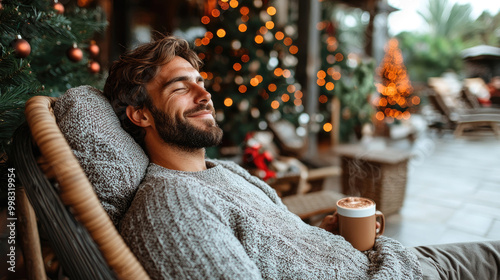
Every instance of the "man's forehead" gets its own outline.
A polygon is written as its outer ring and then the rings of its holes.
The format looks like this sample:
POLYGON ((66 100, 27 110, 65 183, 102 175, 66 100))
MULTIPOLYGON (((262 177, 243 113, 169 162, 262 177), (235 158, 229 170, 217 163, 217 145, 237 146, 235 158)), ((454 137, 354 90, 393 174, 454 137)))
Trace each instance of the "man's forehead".
POLYGON ((190 75, 199 76, 199 72, 185 59, 181 57, 176 56, 176 57, 166 64, 161 67, 160 67, 158 75, 164 76, 162 78, 169 77, 183 76, 190 75))

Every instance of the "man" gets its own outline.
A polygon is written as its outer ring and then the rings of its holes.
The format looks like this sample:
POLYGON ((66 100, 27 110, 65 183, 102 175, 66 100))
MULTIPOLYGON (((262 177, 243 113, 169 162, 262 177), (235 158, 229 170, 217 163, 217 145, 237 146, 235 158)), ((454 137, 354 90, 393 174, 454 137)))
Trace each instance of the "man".
MULTIPOLYGON (((165 37, 124 54, 111 68, 104 91, 122 122, 123 127, 143 146, 150 158, 151 164, 130 208, 121 223, 120 230, 123 237, 153 279, 422 279, 422 270, 426 277, 452 277, 446 266, 440 267, 441 255, 433 252, 445 250, 432 248, 406 249, 398 242, 383 236, 378 238, 373 249, 365 252, 358 251, 336 233, 337 221, 336 215, 328 216, 319 227, 310 226, 286 209, 272 188, 234 163, 205 159, 205 147, 218 145, 223 133, 216 123, 211 95, 205 89, 199 71, 201 62, 185 41, 172 37, 165 37)), ((499 262, 498 243, 488 245, 491 250, 478 256, 487 255, 499 262)), ((461 266, 458 271, 464 278, 471 272, 452 257, 445 260, 448 264, 461 266)))

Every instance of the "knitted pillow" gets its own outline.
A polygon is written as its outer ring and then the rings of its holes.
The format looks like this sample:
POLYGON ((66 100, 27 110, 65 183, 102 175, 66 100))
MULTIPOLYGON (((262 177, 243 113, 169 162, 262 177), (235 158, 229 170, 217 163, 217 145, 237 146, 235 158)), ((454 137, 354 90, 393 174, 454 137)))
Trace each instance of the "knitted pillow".
POLYGON ((133 199, 138 186, 145 174, 149 159, 141 148, 128 133, 123 130, 117 117, 110 104, 100 91, 90 86, 81 86, 69 90, 56 101, 54 108, 54 113, 57 123, 94 188, 103 206, 116 226, 124 215, 133 199))

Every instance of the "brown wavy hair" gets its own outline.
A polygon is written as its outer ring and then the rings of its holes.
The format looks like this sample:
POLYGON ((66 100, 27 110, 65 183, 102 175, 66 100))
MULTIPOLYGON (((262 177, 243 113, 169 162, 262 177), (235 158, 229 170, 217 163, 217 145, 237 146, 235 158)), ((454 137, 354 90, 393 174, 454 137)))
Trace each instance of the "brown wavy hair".
POLYGON ((151 109, 152 105, 151 99, 146 89, 146 84, 154 78, 159 71, 160 67, 168 63, 177 56, 181 57, 187 60, 198 72, 202 66, 202 62, 196 53, 190 48, 189 44, 186 40, 172 36, 162 36, 149 43, 140 46, 121 55, 119 59, 112 64, 104 87, 104 94, 111 104, 120 121, 123 128, 143 147, 144 137, 144 130, 131 122, 126 114, 126 108, 130 105, 137 109, 147 108, 151 109))

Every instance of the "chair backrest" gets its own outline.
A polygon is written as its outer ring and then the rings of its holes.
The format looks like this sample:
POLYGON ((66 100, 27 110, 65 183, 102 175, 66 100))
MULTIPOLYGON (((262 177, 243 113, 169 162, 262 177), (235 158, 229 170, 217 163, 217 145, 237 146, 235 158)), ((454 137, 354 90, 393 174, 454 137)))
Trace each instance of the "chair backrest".
POLYGON ((454 122, 453 119, 453 112, 451 108, 447 106, 441 95, 433 89, 431 88, 430 87, 427 91, 427 96, 432 106, 441 114, 445 117, 448 122, 454 122))
POLYGON ((465 86, 461 89, 461 96, 468 108, 475 109, 480 108, 482 107, 479 102, 477 97, 465 86))
POLYGON ((307 138, 297 135, 296 131, 296 127, 289 121, 285 119, 275 120, 268 119, 268 125, 270 129, 273 133, 276 141, 280 150, 281 154, 300 158, 304 157, 305 154, 308 147, 307 138))
MULTIPOLYGON (((73 245, 75 237, 79 234, 85 239, 85 235, 89 236, 98 249, 102 257, 114 274, 98 275, 98 278, 86 278, 78 269, 86 267, 92 274, 92 270, 97 270, 91 260, 85 259, 83 263, 78 252, 71 253, 72 248, 54 248, 56 255, 60 258, 65 272, 72 272, 71 279, 109 279, 113 277, 120 279, 150 279, 145 271, 123 240, 106 212, 103 208, 89 181, 56 123, 52 110, 52 106, 56 99, 42 96, 36 96, 27 101, 25 111, 26 119, 32 137, 40 156, 37 160, 41 169, 48 178, 56 182, 58 198, 64 205, 65 215, 70 215, 84 231, 77 229, 73 236, 54 237, 51 243, 68 243, 69 246, 73 245)), ((54 230, 54 220, 64 220, 59 217, 50 217, 50 215, 58 215, 56 210, 49 214, 41 212, 51 205, 40 207, 39 195, 43 195, 50 192, 56 193, 55 189, 50 190, 44 189, 31 189, 27 187, 39 185, 38 182, 29 182, 30 176, 19 176, 26 178, 22 182, 26 189, 27 195, 41 223, 46 223, 45 228, 54 230), (42 220, 43 216, 50 220, 42 220)), ((87 249, 88 242, 79 248, 87 249)), ((62 229, 56 228, 55 233, 62 229)))

